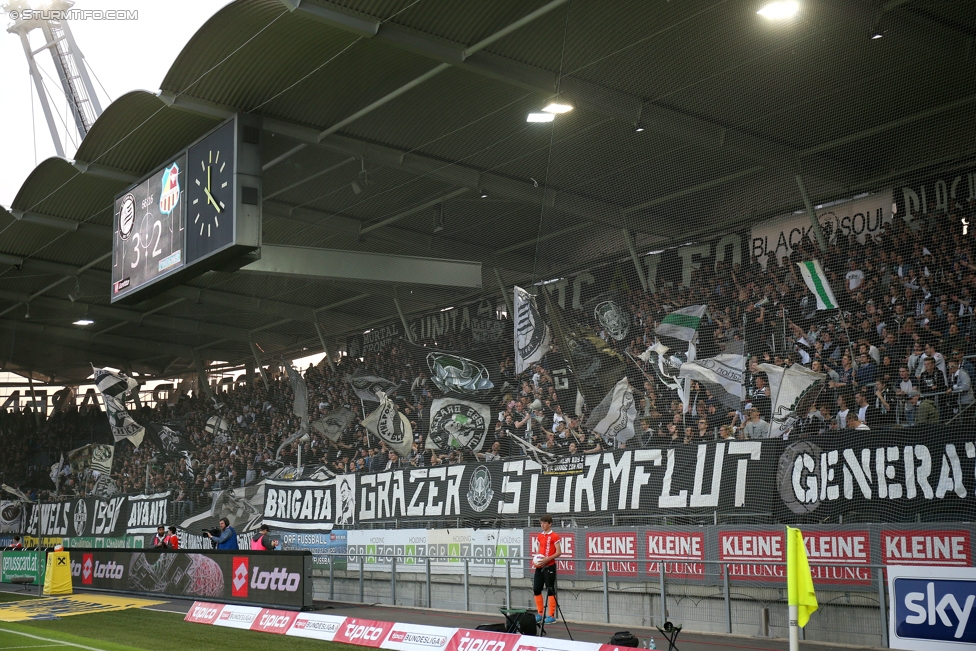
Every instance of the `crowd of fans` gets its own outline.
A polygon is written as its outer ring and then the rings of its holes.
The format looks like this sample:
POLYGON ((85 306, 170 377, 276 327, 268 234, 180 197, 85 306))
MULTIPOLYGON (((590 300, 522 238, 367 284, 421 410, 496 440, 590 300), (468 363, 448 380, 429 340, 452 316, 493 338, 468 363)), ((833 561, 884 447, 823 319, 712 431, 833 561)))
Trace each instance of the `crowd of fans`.
MULTIPOLYGON (((790 435, 799 436, 832 431, 945 422, 972 402, 974 336, 973 297, 976 292, 976 238, 962 236, 957 213, 930 212, 908 222, 897 218, 878 240, 837 237, 823 253, 808 239, 782 261, 707 264, 694 271, 690 288, 666 282, 653 293, 623 289, 620 297, 631 316, 629 336, 618 342, 602 331, 592 314, 575 314, 627 360, 638 409, 637 434, 626 442, 607 440, 586 428, 572 405, 560 404, 549 356, 520 375, 515 375, 511 338, 498 343, 492 398, 493 421, 483 450, 426 450, 431 403, 439 394, 405 342, 397 341, 361 360, 343 357, 334 369, 325 363, 304 370, 312 422, 343 406, 358 415, 334 442, 313 427, 302 451, 303 466, 324 466, 336 474, 500 459, 525 454, 516 437, 557 456, 600 452, 611 448, 690 443, 717 438, 767 438, 774 397, 759 364, 802 365, 827 375, 828 383, 790 435), (699 330, 698 359, 736 348, 747 351, 747 398, 737 409, 727 406, 702 386, 694 385, 687 408, 656 374, 654 360, 641 365, 637 357, 655 341, 655 328, 670 311, 698 303, 709 306, 699 330), (398 384, 396 406, 410 419, 415 440, 410 454, 402 458, 361 427, 365 408, 344 377, 359 368, 398 384), (819 311, 794 262, 819 258, 842 310, 819 311)), ((253 484, 284 466, 297 465, 297 443, 281 445, 300 428, 292 412, 293 393, 285 373, 271 372, 268 383, 239 384, 216 397, 228 426, 222 436, 206 429, 208 420, 217 413, 212 399, 202 393, 180 396, 177 402, 132 410, 136 422, 171 423, 186 433, 196 449, 188 457, 162 458, 148 442, 138 449, 118 444, 112 476, 121 492, 170 491, 191 510, 213 490, 253 484)), ((30 411, 0 414, 0 435, 5 452, 0 467, 6 482, 24 485, 48 472, 48 464, 73 445, 86 443, 105 413, 72 409, 39 422, 30 411)), ((69 474, 61 480, 61 495, 89 490, 92 479, 69 474)), ((475 344, 463 335, 444 335, 437 346, 462 352, 475 344)), ((976 214, 976 200, 966 212, 976 214)))

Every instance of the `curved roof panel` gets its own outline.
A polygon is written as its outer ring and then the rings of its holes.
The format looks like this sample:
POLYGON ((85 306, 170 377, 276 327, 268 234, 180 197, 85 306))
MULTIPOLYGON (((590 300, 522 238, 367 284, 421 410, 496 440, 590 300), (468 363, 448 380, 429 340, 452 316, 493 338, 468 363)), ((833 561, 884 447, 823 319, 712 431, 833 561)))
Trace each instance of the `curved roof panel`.
POLYGON ((137 90, 123 95, 108 106, 92 127, 76 153, 76 159, 134 173, 138 176, 149 173, 165 159, 192 142, 218 124, 221 120, 171 109, 155 95, 146 91, 137 90))

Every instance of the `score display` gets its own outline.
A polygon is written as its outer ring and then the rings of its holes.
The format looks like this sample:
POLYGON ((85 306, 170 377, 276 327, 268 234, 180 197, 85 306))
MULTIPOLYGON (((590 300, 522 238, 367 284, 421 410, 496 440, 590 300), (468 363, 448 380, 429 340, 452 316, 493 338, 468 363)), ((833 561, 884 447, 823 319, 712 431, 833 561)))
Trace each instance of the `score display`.
POLYGON ((146 177, 115 198, 111 302, 137 303, 189 279, 214 269, 229 271, 250 260, 261 245, 261 198, 260 117, 238 114, 209 132, 146 177))
POLYGON ((184 248, 186 156, 183 155, 160 168, 140 183, 117 198, 115 204, 115 222, 112 279, 112 301, 117 300, 160 278, 179 271, 185 264, 184 248))

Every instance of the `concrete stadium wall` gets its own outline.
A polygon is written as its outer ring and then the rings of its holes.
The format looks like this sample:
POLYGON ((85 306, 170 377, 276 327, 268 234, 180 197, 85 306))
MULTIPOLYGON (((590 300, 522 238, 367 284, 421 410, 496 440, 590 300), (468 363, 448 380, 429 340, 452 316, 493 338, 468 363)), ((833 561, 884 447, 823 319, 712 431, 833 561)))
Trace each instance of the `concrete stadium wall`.
MULTIPOLYGON (((876 592, 833 592, 818 589, 819 610, 805 630, 805 640, 881 647, 882 620, 876 592)), ((763 637, 763 608, 769 608, 768 636, 786 639, 788 631, 785 587, 746 587, 733 584, 730 593, 732 633, 763 637)), ((725 602, 722 587, 675 583, 666 586, 668 619, 688 631, 726 633, 725 602)), ((608 588, 610 622, 626 627, 652 627, 661 625, 660 588, 657 582, 640 583, 609 581, 608 588)), ((399 606, 465 611, 465 600, 463 576, 431 574, 431 603, 427 602, 426 574, 397 574, 395 604, 399 606)), ((606 623, 603 581, 561 580, 559 584, 561 610, 568 621, 606 623)), ((498 609, 506 604, 506 578, 468 576, 468 611, 485 613, 485 622, 502 621, 498 609)), ((363 599, 365 603, 392 604, 392 586, 389 572, 363 572, 363 599)), ((336 570, 332 582, 332 600, 360 602, 359 572, 336 570)), ((511 583, 511 607, 535 610, 530 578, 512 578, 511 583)), ((328 571, 314 570, 314 600, 330 601, 330 580, 328 571)))

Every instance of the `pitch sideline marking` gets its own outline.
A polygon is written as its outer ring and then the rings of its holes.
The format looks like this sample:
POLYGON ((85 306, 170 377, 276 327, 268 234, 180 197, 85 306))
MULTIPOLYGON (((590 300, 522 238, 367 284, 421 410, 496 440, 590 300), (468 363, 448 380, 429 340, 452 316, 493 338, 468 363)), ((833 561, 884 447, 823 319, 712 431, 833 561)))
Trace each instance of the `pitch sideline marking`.
POLYGON ((47 642, 55 642, 56 644, 51 646, 69 646, 77 648, 85 649, 89 651, 105 651, 97 647, 93 647, 84 645, 35 635, 3 628, 0 628, 0 632, 19 635, 30 638, 47 642))

